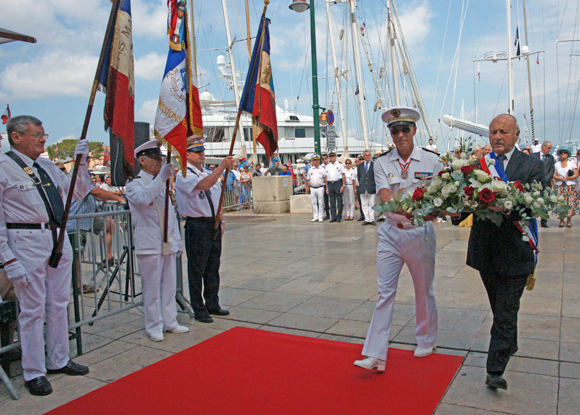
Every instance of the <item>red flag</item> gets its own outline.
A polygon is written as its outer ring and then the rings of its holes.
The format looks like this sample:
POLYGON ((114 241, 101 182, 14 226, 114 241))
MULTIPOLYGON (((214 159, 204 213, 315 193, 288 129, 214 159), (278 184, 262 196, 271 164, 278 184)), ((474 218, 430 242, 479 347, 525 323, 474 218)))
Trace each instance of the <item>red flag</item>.
POLYGON ((1 117, 2 121, 3 124, 7 124, 8 121, 11 117, 11 112, 9 108, 9 106, 7 103, 7 107, 5 111, 2 115, 1 117))

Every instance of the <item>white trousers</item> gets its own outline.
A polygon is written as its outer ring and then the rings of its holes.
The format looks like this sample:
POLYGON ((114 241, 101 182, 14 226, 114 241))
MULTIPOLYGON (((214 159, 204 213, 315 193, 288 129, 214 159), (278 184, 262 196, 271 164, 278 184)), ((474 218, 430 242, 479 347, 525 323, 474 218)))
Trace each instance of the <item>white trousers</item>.
POLYGON ((64 237, 63 255, 57 268, 50 268, 48 264, 53 244, 51 230, 14 230, 8 230, 9 246, 19 262, 25 267, 32 281, 25 287, 14 285, 15 293, 19 301, 20 311, 19 317, 23 375, 25 381, 29 381, 46 374, 46 369, 60 369, 68 363, 69 352, 67 308, 70 301, 72 266, 72 250, 68 237, 64 237), (46 357, 45 359, 44 322, 43 317, 46 312, 46 357))
POLYGON ((375 194, 371 194, 366 192, 360 195, 361 199, 362 209, 366 222, 374 222, 374 212, 372 208, 375 204, 375 194))
POLYGON ((179 325, 177 321, 177 312, 175 296, 176 294, 176 253, 165 255, 158 254, 148 255, 136 255, 137 260, 142 281, 142 287, 144 311, 144 318, 145 330, 149 335, 162 333, 175 328, 179 325))
POLYGON ((354 185, 346 185, 343 192, 344 198, 345 213, 347 217, 354 217, 355 207, 355 202, 356 198, 354 192, 354 185))
POLYGON ((379 239, 377 257, 379 299, 374 312, 366 338, 363 350, 363 355, 386 360, 393 315, 394 302, 400 273, 404 263, 408 266, 413 282, 415 294, 416 316, 416 339, 418 346, 426 348, 434 346, 436 342, 438 333, 438 316, 433 286, 436 248, 436 238, 432 222, 427 223, 427 241, 425 241, 425 227, 421 226, 416 228, 404 230, 392 225, 387 221, 378 230, 379 239))
POLYGON ((324 198, 325 188, 326 187, 322 186, 318 188, 310 188, 312 208, 313 210, 313 219, 319 219, 323 218, 324 214, 324 198))

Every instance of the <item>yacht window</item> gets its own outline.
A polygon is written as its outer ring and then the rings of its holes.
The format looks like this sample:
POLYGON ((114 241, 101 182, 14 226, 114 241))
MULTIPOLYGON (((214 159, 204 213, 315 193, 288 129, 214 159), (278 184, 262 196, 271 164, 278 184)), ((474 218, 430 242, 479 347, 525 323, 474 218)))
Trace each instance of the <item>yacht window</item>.
POLYGON ((305 138, 306 136, 305 128, 295 128, 295 133, 294 137, 297 138, 305 138))

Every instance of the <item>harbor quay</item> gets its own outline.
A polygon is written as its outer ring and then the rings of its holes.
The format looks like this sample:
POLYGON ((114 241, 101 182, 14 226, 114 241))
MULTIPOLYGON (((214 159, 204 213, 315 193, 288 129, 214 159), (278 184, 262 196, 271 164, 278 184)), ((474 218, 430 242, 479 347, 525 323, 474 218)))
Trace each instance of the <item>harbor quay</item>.
MULTIPOLYGON (((20 414, 41 414, 114 381, 237 326, 359 344, 363 344, 378 296, 376 258, 377 226, 362 226, 356 221, 338 223, 312 222, 309 214, 281 214, 257 215, 247 210, 227 213, 221 264, 220 304, 232 313, 225 317, 214 316, 213 324, 201 324, 180 310, 177 321, 191 329, 188 333, 167 336, 164 342, 151 342, 143 327, 143 308, 137 307, 82 327, 83 354, 76 357, 76 343, 71 340, 71 352, 76 362, 90 366, 90 374, 73 378, 60 374, 47 376, 55 389, 52 395, 40 398, 27 394, 18 361, 12 364, 12 380, 22 399, 13 401, 4 386, 0 386, 0 411, 3 415, 20 414)), ((571 228, 558 228, 556 219, 550 219, 550 229, 541 228, 535 289, 524 293, 518 320, 519 350, 510 360, 504 376, 511 386, 508 391, 491 390, 484 385, 492 316, 486 293, 478 272, 465 265, 470 228, 452 226, 450 222, 436 223, 437 251, 434 287, 439 313, 439 332, 436 353, 464 356, 464 361, 435 411, 435 415, 534 414, 578 414, 580 405, 580 254, 578 250, 580 221, 574 218, 571 228)), ((415 349, 415 316, 413 283, 405 267, 398 284, 390 348, 415 349)), ((91 301, 86 301, 84 306, 90 313, 91 301)), ((189 297, 184 273, 185 298, 189 297)), ((182 262, 186 271, 185 254, 182 262)))

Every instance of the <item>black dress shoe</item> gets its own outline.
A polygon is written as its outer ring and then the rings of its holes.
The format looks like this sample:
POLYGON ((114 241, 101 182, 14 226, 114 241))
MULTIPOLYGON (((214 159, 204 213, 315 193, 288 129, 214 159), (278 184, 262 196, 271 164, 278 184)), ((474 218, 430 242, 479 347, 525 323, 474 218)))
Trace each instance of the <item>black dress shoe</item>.
POLYGON ((336 222, 341 223, 341 218, 337 218, 336 222))
POLYGON ((202 311, 204 312, 194 312, 194 319, 202 323, 213 323, 214 320, 213 319, 207 311, 202 311))
POLYGON ((228 310, 220 308, 216 309, 208 309, 209 314, 211 314, 219 316, 226 316, 230 314, 230 313, 228 310))
POLYGON ((337 220, 338 219, 334 218, 330 220, 330 223, 337 222, 337 220))
POLYGON ((367 221, 363 222, 362 226, 366 226, 372 224, 369 222, 365 222, 367 221))
POLYGON ((365 220, 364 216, 362 216, 358 218, 357 221, 364 221, 365 220))
POLYGON ((381 222, 385 221, 385 217, 379 217, 377 220, 377 222, 381 222))
POLYGON ((327 215, 322 219, 324 220, 328 220, 331 218, 329 217, 331 216, 327 215))
POLYGON ((375 226, 378 224, 374 221, 370 222, 371 225, 375 226))
POLYGON ((50 383, 45 376, 41 376, 30 381, 25 381, 25 387, 29 390, 30 394, 37 396, 45 396, 50 395, 53 391, 50 383))
POLYGON ((501 389, 506 390, 508 389, 508 385, 506 380, 500 375, 488 374, 487 377, 485 384, 490 388, 495 390, 496 389, 501 389))
POLYGON ((545 228, 549 228, 549 223, 548 225, 547 221, 543 220, 541 222, 541 227, 545 228))
POLYGON ((57 369, 47 369, 47 374, 58 374, 63 373, 69 376, 81 376, 85 375, 89 373, 89 368, 85 366, 76 363, 71 360, 69 360, 67 364, 63 368, 57 369))

